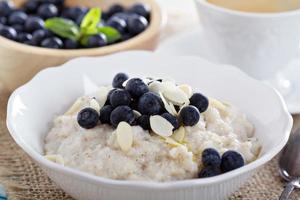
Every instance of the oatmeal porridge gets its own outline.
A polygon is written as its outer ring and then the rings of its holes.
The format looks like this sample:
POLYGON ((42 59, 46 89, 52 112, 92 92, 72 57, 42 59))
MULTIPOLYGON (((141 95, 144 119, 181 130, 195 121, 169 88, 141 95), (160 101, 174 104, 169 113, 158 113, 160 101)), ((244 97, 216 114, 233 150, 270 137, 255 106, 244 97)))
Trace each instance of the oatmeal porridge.
POLYGON ((170 181, 187 179, 212 177, 241 167, 253 161, 258 157, 261 147, 259 142, 255 137, 255 129, 245 114, 241 113, 236 107, 193 91, 191 87, 185 84, 177 85, 173 80, 148 78, 143 79, 137 78, 129 79, 126 74, 120 73, 114 78, 112 86, 103 86, 93 94, 79 97, 66 113, 58 116, 54 119, 53 126, 45 139, 45 155, 48 159, 63 165, 103 177, 121 180, 170 181))

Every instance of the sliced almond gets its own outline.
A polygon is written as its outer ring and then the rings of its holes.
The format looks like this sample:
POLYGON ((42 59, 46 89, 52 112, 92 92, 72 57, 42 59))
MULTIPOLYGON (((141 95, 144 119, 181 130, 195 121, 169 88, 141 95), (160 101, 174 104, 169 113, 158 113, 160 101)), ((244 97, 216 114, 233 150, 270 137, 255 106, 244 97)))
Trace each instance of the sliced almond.
POLYGON ((93 98, 92 98, 89 103, 89 107, 92 108, 98 112, 100 111, 100 106, 97 100, 93 98))
POLYGON ((176 85, 175 82, 169 81, 164 81, 162 82, 161 83, 162 90, 160 91, 163 92, 167 90, 172 90, 176 89, 176 85))
POLYGON ((178 128, 180 129, 175 130, 171 137, 177 141, 177 142, 182 143, 184 141, 185 135, 185 129, 182 125, 181 127, 178 128))
POLYGON ((163 92, 163 95, 170 101, 175 105, 182 106, 184 104, 189 104, 189 99, 185 93, 180 89, 178 88, 174 88, 176 89, 170 89, 163 92))
POLYGON ((100 89, 98 91, 98 98, 97 98, 100 108, 101 109, 105 104, 107 100, 108 92, 109 94, 110 89, 106 87, 100 87, 100 89))
POLYGON ((183 85, 179 85, 178 88, 182 90, 187 96, 189 99, 191 97, 193 93, 192 90, 191 86, 190 86, 186 84, 181 84, 183 85))
POLYGON ((121 149, 126 152, 129 151, 132 146, 133 142, 133 130, 131 126, 128 123, 124 122, 120 122, 117 127, 116 132, 117 137, 117 141, 121 149))
POLYGON ((173 104, 172 103, 168 103, 161 92, 159 92, 159 95, 161 98, 165 108, 169 113, 173 115, 177 115, 178 114, 173 104))
POLYGON ((64 115, 72 115, 76 114, 81 110, 84 105, 84 101, 85 102, 83 97, 79 97, 81 98, 78 98, 68 110, 64 115))
POLYGON ((165 141, 166 143, 176 147, 182 145, 173 139, 174 138, 169 137, 165 137, 165 141))
POLYGON ((157 81, 153 81, 153 82, 149 84, 149 90, 156 93, 162 92, 162 83, 157 81))
POLYGON ((176 116, 178 115, 178 112, 176 110, 174 105, 172 105, 174 104, 170 102, 167 104, 171 107, 169 108, 172 112, 169 113, 172 114, 176 116))
POLYGON ((125 88, 127 84, 130 79, 128 79, 122 83, 122 86, 125 88))
POLYGON ((161 136, 164 137, 168 137, 172 135, 173 131, 172 131, 174 128, 172 124, 164 118, 158 115, 155 115, 150 117, 150 124, 151 128, 156 134, 161 136))
POLYGON ((135 118, 137 118, 143 115, 139 112, 140 111, 134 110, 133 111, 135 118))
POLYGON ((64 160, 62 156, 58 154, 55 154, 51 155, 45 155, 44 157, 50 161, 54 162, 58 164, 64 165, 64 160))

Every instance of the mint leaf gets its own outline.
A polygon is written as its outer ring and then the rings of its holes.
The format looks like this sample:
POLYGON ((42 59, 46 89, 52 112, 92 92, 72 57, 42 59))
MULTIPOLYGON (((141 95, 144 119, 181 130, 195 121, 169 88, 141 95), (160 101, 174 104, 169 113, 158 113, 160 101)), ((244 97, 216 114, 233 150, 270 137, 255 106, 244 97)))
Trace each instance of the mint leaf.
POLYGON ((96 29, 97 26, 100 21, 101 17, 101 10, 98 8, 91 8, 87 14, 84 17, 80 25, 81 32, 84 34, 95 34, 97 32, 96 29))
POLYGON ((56 17, 55 18, 51 18, 46 20, 45 23, 45 28, 64 38, 66 38, 77 41, 80 37, 81 34, 80 33, 79 27, 72 21, 67 19, 56 17))
POLYGON ((98 27, 98 33, 102 33, 106 35, 107 39, 108 44, 109 43, 113 43, 121 39, 121 35, 118 30, 117 30, 114 28, 108 26, 104 26, 102 27, 98 27))

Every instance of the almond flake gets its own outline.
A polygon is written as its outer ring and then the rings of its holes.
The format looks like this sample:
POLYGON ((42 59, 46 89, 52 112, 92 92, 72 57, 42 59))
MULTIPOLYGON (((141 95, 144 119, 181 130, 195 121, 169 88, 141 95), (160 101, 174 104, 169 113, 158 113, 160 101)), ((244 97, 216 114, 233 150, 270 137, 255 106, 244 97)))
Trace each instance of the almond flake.
POLYGON ((173 104, 169 102, 170 103, 168 103, 161 92, 159 92, 159 94, 161 98, 165 108, 169 113, 173 115, 177 115, 178 114, 173 104))
POLYGON ((182 90, 187 96, 189 99, 191 97, 193 93, 192 90, 191 86, 190 86, 186 84, 181 84, 183 85, 179 85, 178 88, 182 90))
POLYGON ((163 91, 162 84, 162 83, 157 81, 153 81, 151 84, 150 82, 149 89, 152 93, 153 92, 158 93, 163 91))
POLYGON ((124 122, 120 122, 117 127, 116 132, 117 137, 117 141, 121 149, 126 152, 129 151, 132 146, 133 142, 133 130, 131 126, 128 123, 124 122))
POLYGON ((182 125, 181 127, 178 128, 180 129, 175 130, 172 136, 170 136, 178 142, 181 143, 184 141, 185 135, 185 129, 182 125))
POLYGON ((64 115, 72 115, 76 114, 81 110, 84 105, 84 101, 85 102, 83 97, 79 97, 81 98, 78 98, 68 110, 64 115))
POLYGON ((122 83, 122 86, 125 88, 127 84, 130 79, 128 79, 122 83))
POLYGON ((172 114, 176 116, 178 115, 178 112, 176 110, 174 105, 170 102, 167 104, 170 106, 170 110, 173 111, 169 113, 172 114))
POLYGON ((175 82, 169 81, 163 81, 165 82, 161 82, 162 88, 161 92, 163 92, 167 90, 173 90, 177 88, 175 82))
POLYGON ((170 89, 163 92, 163 95, 170 101, 175 105, 181 106, 181 105, 185 104, 189 104, 189 99, 185 93, 181 90, 178 88, 174 88, 176 89, 170 89))
POLYGON ((93 95, 93 97, 95 97, 98 102, 100 109, 103 107, 107 99, 108 94, 110 90, 110 88, 109 87, 101 86, 103 87, 99 87, 99 89, 91 95, 93 95))
POLYGON ((93 98, 92 98, 89 103, 89 107, 97 111, 98 112, 100 112, 100 106, 97 100, 93 98))
POLYGON ((58 155, 54 154, 52 155, 45 155, 44 157, 50 161, 54 162, 58 164, 64 165, 64 160, 62 156, 57 154, 58 155))
POLYGON ((158 115, 155 115, 150 117, 150 124, 151 128, 156 134, 161 136, 164 137, 168 137, 172 135, 173 131, 172 131, 174 128, 172 124, 164 118, 158 115))
POLYGON ((143 115, 139 112, 140 111, 134 110, 133 111, 135 118, 137 118, 143 115))
POLYGON ((173 138, 169 137, 165 137, 165 141, 163 142, 167 142, 166 143, 176 147, 182 145, 180 143, 176 142, 173 138))

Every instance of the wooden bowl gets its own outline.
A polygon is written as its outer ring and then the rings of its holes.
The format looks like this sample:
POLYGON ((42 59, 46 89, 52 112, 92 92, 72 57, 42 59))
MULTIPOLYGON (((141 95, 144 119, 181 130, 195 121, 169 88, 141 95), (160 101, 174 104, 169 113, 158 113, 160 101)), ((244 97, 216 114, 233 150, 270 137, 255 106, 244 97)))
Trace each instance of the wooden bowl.
MULTIPOLYGON (((161 11, 155 0, 66 0, 66 5, 78 5, 90 7, 101 7, 104 11, 111 5, 115 3, 119 3, 127 7, 137 2, 142 2, 148 4, 151 8, 151 20, 148 28, 142 33, 126 41, 108 46, 104 47, 88 49, 70 50, 59 50, 35 47, 18 43, 0 36, 0 84, 10 91, 23 84, 33 77, 40 70, 48 67, 60 65, 73 58, 84 56, 100 56, 126 50, 140 49, 145 50, 153 50, 157 45, 161 28, 163 23, 163 19, 161 11)), ((13 0, 13 1, 18 8, 25 0, 13 0)))

